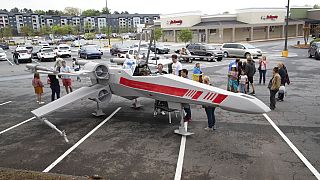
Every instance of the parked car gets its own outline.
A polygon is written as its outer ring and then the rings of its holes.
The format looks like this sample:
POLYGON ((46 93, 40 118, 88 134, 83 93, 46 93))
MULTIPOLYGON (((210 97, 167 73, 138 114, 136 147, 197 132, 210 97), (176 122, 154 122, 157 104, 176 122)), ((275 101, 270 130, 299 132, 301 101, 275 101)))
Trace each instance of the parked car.
POLYGON ((71 47, 81 47, 82 45, 82 43, 80 41, 76 40, 71 43, 71 47))
POLYGON ((64 57, 62 56, 71 57, 71 49, 69 45, 65 44, 62 44, 58 45, 55 49, 55 51, 58 57, 64 57))
POLYGON ((243 57, 247 58, 251 57, 255 58, 256 57, 262 56, 262 51, 259 49, 249 44, 243 43, 226 43, 222 45, 222 50, 224 54, 224 57, 243 57))
MULTIPOLYGON (((141 43, 140 46, 140 48, 147 48, 148 50, 149 46, 147 43, 141 43)), ((138 48, 139 47, 139 43, 136 43, 134 44, 129 48, 138 48)))
POLYGON ((41 62, 46 61, 50 61, 50 60, 54 62, 55 60, 56 62, 56 58, 57 56, 53 49, 54 48, 42 48, 37 54, 38 58, 41 62))
MULTIPOLYGON (((27 49, 24 47, 17 47, 13 53, 14 54, 16 54, 17 52, 18 56, 18 60, 17 58, 18 63, 24 62, 31 63, 32 61, 32 57, 31 53, 29 53, 28 49, 27 49)), ((14 56, 13 58, 15 58, 14 56)))
POLYGON ((308 52, 309 58, 315 57, 315 59, 320 60, 320 42, 315 42, 311 44, 309 49, 308 52))
POLYGON ((5 52, 1 47, 0 49, 0 61, 4 61, 7 60, 6 50, 5 52))
POLYGON ((102 56, 103 54, 102 50, 99 45, 95 44, 86 44, 82 46, 91 46, 97 48, 101 53, 102 56))
MULTIPOLYGON (((214 45, 204 44, 200 43, 197 43, 193 44, 189 44, 187 47, 187 48, 191 54, 191 55, 204 56, 214 56, 217 61, 221 61, 223 58, 223 52, 221 50, 221 45, 218 44, 214 45)), ((207 59, 210 61, 211 61, 211 59, 207 59)))
POLYGON ((0 43, 0 49, 1 47, 4 51, 5 50, 9 49, 9 45, 5 43, 0 43))
POLYGON ((150 48, 151 51, 156 53, 159 54, 168 54, 170 51, 171 50, 167 47, 161 44, 156 44, 156 48, 153 43, 150 48))
POLYGON ((63 36, 61 39, 61 41, 65 42, 68 41, 74 41, 75 39, 75 37, 70 35, 66 35, 68 36, 63 36))
POLYGON ((49 47, 50 46, 49 43, 45 42, 39 42, 39 46, 42 48, 43 47, 49 47))
POLYGON ((121 44, 114 44, 110 50, 110 54, 112 55, 116 55, 120 53, 120 54, 124 54, 128 52, 129 48, 128 46, 121 44))
MULTIPOLYGON (((138 55, 138 51, 139 49, 137 48, 132 48, 130 49, 129 49, 127 53, 123 54, 119 54, 120 57, 125 58, 128 53, 129 57, 129 58, 134 59, 135 59, 136 54, 137 55, 139 56, 140 59, 146 59, 148 51, 148 49, 144 48, 140 48, 140 50, 139 55, 138 55)), ((159 59, 160 57, 161 56, 156 56, 154 53, 150 52, 149 57, 149 59, 159 59)))
POLYGON ((79 53, 79 57, 82 58, 88 59, 91 58, 96 58, 101 59, 102 56, 101 53, 96 47, 92 46, 84 46, 80 48, 79 53))
POLYGON ((41 50, 41 47, 39 46, 35 46, 33 49, 31 55, 32 53, 32 59, 38 59, 37 53, 41 50))

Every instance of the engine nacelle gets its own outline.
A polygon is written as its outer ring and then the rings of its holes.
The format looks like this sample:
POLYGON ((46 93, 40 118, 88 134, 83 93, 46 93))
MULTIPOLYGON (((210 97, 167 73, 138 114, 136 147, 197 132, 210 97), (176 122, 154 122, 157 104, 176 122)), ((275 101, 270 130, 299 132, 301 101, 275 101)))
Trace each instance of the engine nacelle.
POLYGON ((92 72, 90 76, 91 76, 91 79, 107 79, 105 80, 109 79, 109 69, 107 65, 99 63, 93 62, 89 62, 84 65, 84 69, 92 72))

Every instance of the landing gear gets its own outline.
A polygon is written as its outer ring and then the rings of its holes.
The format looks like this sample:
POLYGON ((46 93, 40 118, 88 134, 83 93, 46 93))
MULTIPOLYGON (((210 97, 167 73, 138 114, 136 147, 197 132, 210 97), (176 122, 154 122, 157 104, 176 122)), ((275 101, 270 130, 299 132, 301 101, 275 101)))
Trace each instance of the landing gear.
POLYGON ((132 104, 131 107, 132 108, 137 109, 143 107, 143 105, 136 99, 134 99, 132 104))
POLYGON ((174 133, 179 134, 183 136, 188 136, 193 134, 195 133, 188 132, 187 128, 188 122, 184 122, 184 110, 182 104, 181 105, 181 111, 180 109, 181 118, 180 125, 178 129, 174 130, 174 133))

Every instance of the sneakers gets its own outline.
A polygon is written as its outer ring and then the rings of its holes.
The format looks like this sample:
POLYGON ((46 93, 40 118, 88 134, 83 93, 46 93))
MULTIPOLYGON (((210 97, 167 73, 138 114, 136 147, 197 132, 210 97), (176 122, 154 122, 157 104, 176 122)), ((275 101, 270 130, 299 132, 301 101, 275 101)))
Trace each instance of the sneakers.
POLYGON ((185 117, 184 118, 184 122, 191 122, 191 118, 185 117))
POLYGON ((45 102, 39 102, 39 105, 45 104, 45 102))
POLYGON ((205 127, 207 128, 204 128, 205 131, 213 131, 213 128, 205 127))

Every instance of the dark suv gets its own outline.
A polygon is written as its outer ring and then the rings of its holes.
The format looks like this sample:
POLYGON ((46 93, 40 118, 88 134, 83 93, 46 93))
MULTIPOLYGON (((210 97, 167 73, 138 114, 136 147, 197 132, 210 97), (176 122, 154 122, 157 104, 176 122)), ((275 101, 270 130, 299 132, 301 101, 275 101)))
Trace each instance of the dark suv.
POLYGON ((313 43, 312 43, 308 51, 309 58, 313 57, 313 56, 318 60, 320 60, 320 42, 315 42, 313 43))
POLYGON ((212 45, 206 44, 194 43, 196 44, 191 44, 187 46, 187 48, 192 55, 205 56, 213 56, 219 61, 221 61, 223 58, 223 52, 220 50, 221 46, 222 45, 212 45))

